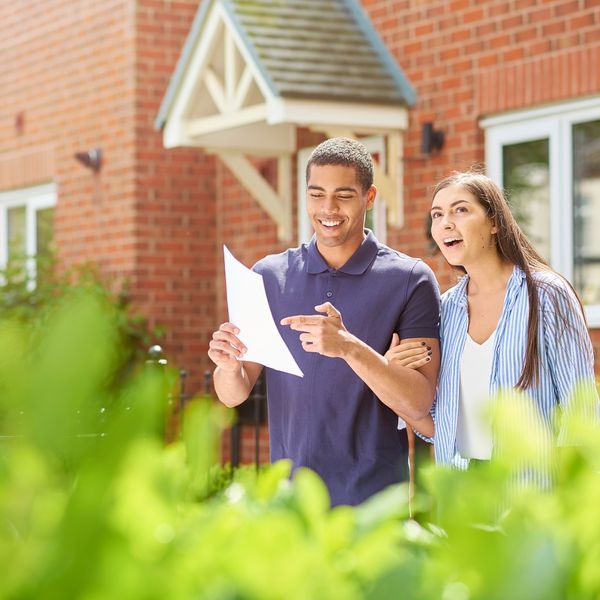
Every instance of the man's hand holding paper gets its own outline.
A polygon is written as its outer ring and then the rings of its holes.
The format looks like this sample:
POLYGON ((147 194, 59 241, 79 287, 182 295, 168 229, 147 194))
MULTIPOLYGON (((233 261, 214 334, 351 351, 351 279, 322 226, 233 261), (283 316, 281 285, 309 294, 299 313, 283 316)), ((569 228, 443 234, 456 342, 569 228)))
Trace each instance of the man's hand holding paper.
POLYGON ((233 361, 243 360, 257 363, 281 371, 302 377, 303 374, 281 336, 272 316, 261 275, 254 272, 235 259, 228 249, 224 246, 225 268, 229 322, 222 324, 214 334, 209 347, 209 357, 225 371, 234 371, 238 369, 233 361))

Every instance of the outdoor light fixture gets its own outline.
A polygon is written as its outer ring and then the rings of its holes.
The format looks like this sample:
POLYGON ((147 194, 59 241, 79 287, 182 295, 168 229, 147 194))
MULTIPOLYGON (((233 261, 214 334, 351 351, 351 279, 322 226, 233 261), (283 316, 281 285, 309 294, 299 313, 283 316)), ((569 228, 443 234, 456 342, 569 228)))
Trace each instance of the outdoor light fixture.
POLYGON ((421 152, 424 154, 429 155, 440 150, 443 146, 445 138, 443 130, 435 130, 432 122, 426 122, 422 124, 422 129, 421 152))
POLYGON ((94 148, 84 152, 79 152, 75 153, 74 157, 84 165, 92 170, 97 173, 100 169, 102 165, 102 150, 99 148, 94 148))

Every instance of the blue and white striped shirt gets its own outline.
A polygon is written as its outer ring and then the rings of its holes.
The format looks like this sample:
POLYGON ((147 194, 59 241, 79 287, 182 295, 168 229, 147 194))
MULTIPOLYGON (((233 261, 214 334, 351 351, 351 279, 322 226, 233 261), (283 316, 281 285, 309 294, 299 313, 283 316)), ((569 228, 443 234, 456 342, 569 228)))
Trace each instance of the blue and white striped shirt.
MULTIPOLYGON (((594 381, 594 365, 593 348, 577 300, 569 286, 553 272, 538 272, 533 276, 541 285, 538 289, 540 312, 538 339, 540 361, 538 382, 526 391, 543 422, 552 430, 555 409, 559 406, 564 409, 578 383, 594 381), (557 316, 550 294, 561 309, 562 314, 570 323, 565 331, 565 323, 557 316), (551 284, 554 288, 543 284, 551 284)), ((457 285, 443 294, 440 336, 442 348, 442 356, 437 392, 432 412, 435 424, 434 450, 436 462, 466 468, 468 461, 459 456, 456 439, 460 386, 460 362, 468 328, 467 275, 457 285)), ((528 292, 524 272, 516 266, 509 280, 503 308, 497 327, 489 389, 492 396, 497 391, 513 389, 519 380, 525 360, 529 309, 528 292)))

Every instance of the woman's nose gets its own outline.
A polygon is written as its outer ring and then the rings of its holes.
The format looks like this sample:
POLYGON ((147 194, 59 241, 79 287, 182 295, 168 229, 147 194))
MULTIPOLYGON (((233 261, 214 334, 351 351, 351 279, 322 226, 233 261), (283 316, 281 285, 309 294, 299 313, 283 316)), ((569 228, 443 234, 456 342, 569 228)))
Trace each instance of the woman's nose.
POLYGON ((452 227, 453 227, 453 222, 450 215, 443 215, 441 218, 441 225, 444 229, 448 229, 452 227))

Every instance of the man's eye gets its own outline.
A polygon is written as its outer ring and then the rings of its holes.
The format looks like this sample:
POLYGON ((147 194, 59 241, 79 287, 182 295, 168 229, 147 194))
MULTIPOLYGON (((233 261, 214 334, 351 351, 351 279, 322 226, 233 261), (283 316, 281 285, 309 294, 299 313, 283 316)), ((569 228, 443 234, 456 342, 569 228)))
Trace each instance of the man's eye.
POLYGON ((348 200, 352 199, 352 196, 350 195, 338 195, 338 198, 341 200, 348 200))

